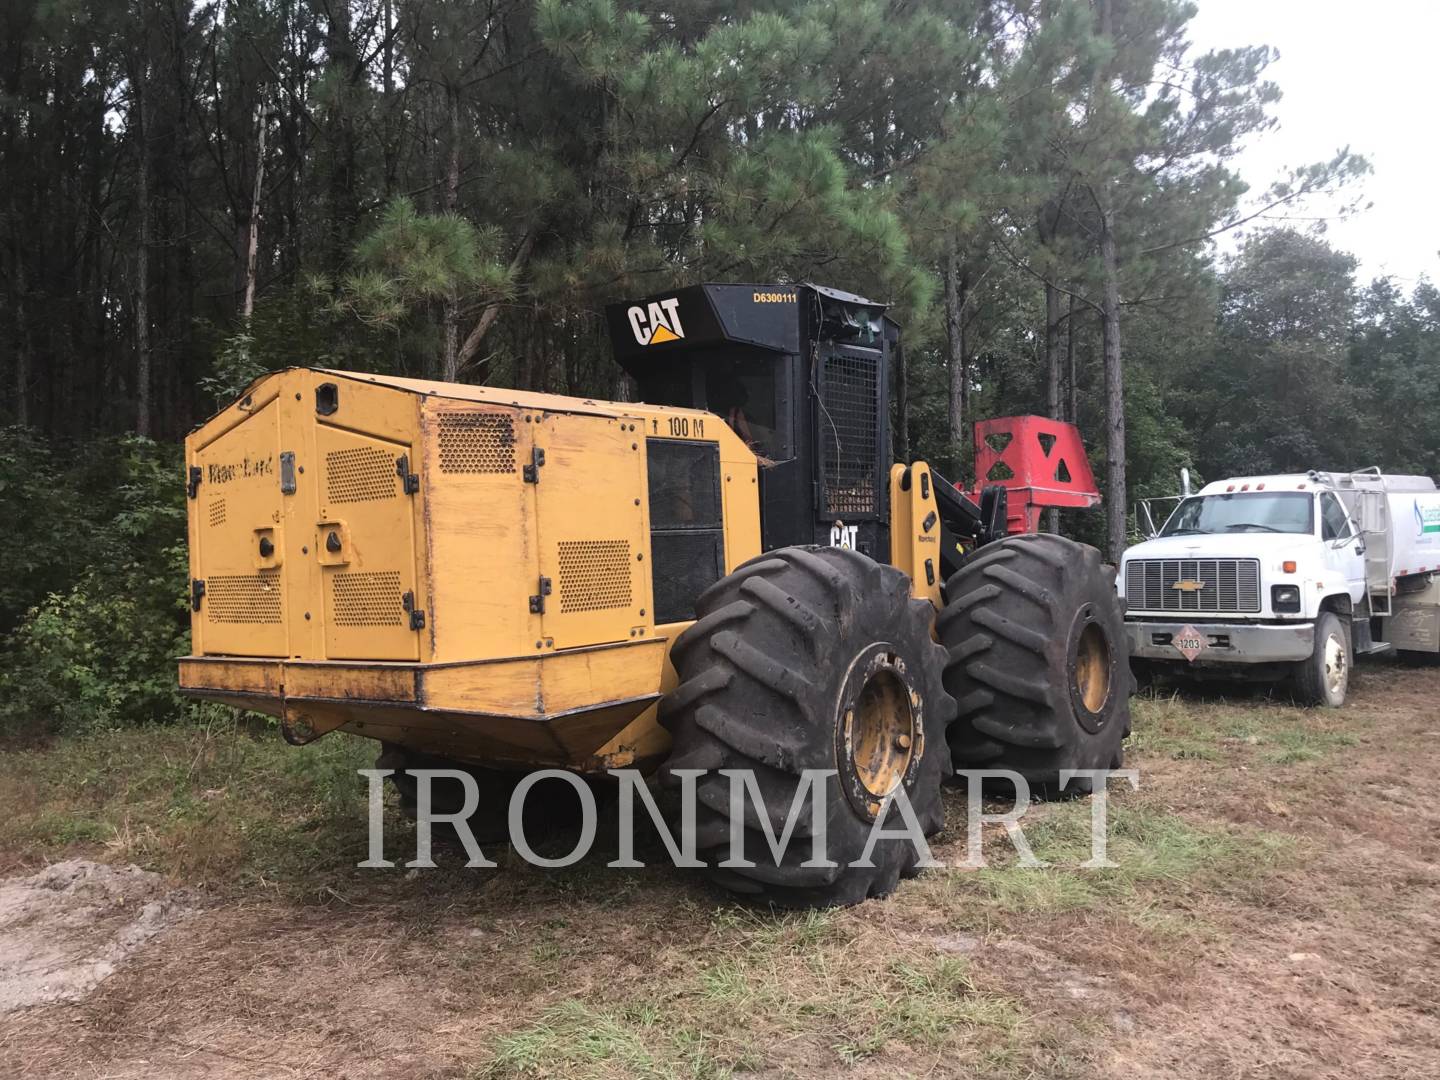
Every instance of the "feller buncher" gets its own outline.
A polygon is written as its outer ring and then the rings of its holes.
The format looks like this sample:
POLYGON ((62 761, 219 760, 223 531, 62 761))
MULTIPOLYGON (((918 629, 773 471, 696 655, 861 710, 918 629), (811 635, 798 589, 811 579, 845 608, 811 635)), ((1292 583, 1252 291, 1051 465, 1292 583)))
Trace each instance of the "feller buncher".
MULTIPOLYGON (((1023 447, 985 438, 991 481, 967 496, 923 462, 888 464, 888 379, 900 332, 881 304, 817 285, 694 285, 606 310, 616 358, 637 383, 641 402, 614 402, 330 370, 293 368, 264 376, 187 439, 193 654, 180 660, 180 684, 188 693, 277 716, 286 739, 301 745, 337 729, 377 739, 405 803, 414 804, 415 784, 402 770, 441 764, 469 769, 496 808, 528 770, 559 767, 585 776, 636 767, 675 787, 677 770, 699 769, 695 842, 712 878, 727 889, 781 905, 846 904, 889 893, 917 864, 913 843, 882 838, 865 866, 857 863, 878 816, 899 829, 898 787, 929 835, 942 828, 941 782, 956 768, 1011 768, 1037 786, 1055 785, 1061 770, 1119 766, 1132 686, 1113 574, 1094 549, 1054 535, 1006 533, 1033 524, 1036 506, 1094 501, 1072 478, 1085 462, 1071 429, 1028 417, 1023 447), (778 835, 799 790, 823 800, 830 866, 812 866, 810 845, 793 842, 777 864, 764 841, 762 815, 778 835), (731 855, 730 780, 719 769, 752 769, 760 799, 739 804, 746 869, 716 865, 731 855), (804 770, 830 770, 825 784, 805 788, 804 770)), ((814 821, 800 812, 795 835, 804 838, 814 821)))

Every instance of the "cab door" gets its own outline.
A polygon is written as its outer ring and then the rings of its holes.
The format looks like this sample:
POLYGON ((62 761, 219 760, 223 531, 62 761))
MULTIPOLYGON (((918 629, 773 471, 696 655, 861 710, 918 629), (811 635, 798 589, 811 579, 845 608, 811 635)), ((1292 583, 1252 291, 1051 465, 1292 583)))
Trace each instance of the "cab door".
POLYGON ((1365 594, 1365 542, 1339 498, 1331 491, 1321 491, 1319 498, 1321 538, 1324 546, 1325 565, 1330 572, 1345 582, 1352 601, 1358 602, 1365 594))

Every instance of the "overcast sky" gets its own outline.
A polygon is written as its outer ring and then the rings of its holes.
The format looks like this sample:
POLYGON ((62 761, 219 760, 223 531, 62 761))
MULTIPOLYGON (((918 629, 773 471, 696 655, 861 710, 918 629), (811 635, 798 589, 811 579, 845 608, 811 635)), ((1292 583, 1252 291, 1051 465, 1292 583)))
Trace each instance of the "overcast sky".
MULTIPOLYGON (((1359 280, 1388 273, 1410 286, 1424 273, 1440 284, 1440 217, 1434 205, 1440 189, 1440 84, 1435 51, 1440 47, 1440 0, 1196 0, 1200 11, 1191 25, 1191 40, 1200 50, 1266 43, 1279 49, 1280 58, 1267 73, 1285 94, 1275 110, 1279 129, 1250 142, 1235 160, 1235 166, 1257 195, 1289 167, 1327 158, 1346 145, 1370 159, 1374 172, 1362 181, 1365 200, 1374 204, 1344 222, 1331 221, 1327 235, 1332 244, 1360 258, 1359 280)), ((1316 203, 1305 213, 1325 215, 1334 207, 1316 203)))

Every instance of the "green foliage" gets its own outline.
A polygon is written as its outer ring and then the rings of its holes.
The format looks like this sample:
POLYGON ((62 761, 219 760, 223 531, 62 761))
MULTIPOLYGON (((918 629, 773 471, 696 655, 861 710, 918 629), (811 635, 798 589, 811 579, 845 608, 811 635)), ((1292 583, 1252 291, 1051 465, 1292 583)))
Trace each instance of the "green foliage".
MULTIPOLYGON (((110 491, 89 503, 71 486, 57 536, 74 539, 80 551, 78 578, 49 592, 31 609, 9 639, 0 676, 0 732, 16 734, 91 730, 123 724, 171 721, 185 710, 176 689, 174 659, 188 651, 184 493, 178 452, 135 436, 87 447, 90 454, 106 462, 110 491)), ((62 557, 55 563, 39 567, 42 576, 60 577, 74 566, 62 557)))
POLYGON ((257 357, 256 338, 247 328, 229 338, 218 348, 210 374, 200 380, 201 388, 214 400, 217 410, 223 408, 240 395, 245 388, 270 369, 257 357))
POLYGON ((340 289, 338 304, 373 326, 399 322, 419 306, 452 297, 496 297, 510 291, 512 274, 497 259, 499 230, 478 227, 467 219, 452 214, 428 215, 419 213, 411 200, 402 197, 390 201, 375 228, 354 248, 355 271, 345 276, 340 289))
POLYGON ((6 523, 7 539, 3 571, 0 575, 0 635, 9 631, 29 609, 51 591, 65 588, 85 566, 84 549, 89 540, 83 530, 75 530, 61 543, 57 528, 75 512, 77 499, 72 476, 67 473, 62 452, 32 430, 12 427, 0 428, 0 519, 6 523))

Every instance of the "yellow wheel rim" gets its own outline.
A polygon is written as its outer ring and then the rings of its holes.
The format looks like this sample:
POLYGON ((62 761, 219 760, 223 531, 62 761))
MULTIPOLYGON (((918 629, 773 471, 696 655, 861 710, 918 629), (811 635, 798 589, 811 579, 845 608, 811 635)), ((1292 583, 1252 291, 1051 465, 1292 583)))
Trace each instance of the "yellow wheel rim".
POLYGON ((1105 633, 1098 623, 1091 622, 1086 625, 1080 636, 1074 668, 1074 690, 1086 709, 1092 713, 1100 713, 1107 701, 1111 691, 1111 652, 1105 633))
POLYGON ((846 738, 856 775, 867 792, 877 800, 882 800, 900 786, 908 771, 915 752, 915 722, 909 691, 893 668, 882 667, 867 680, 854 706, 846 714, 846 738))

